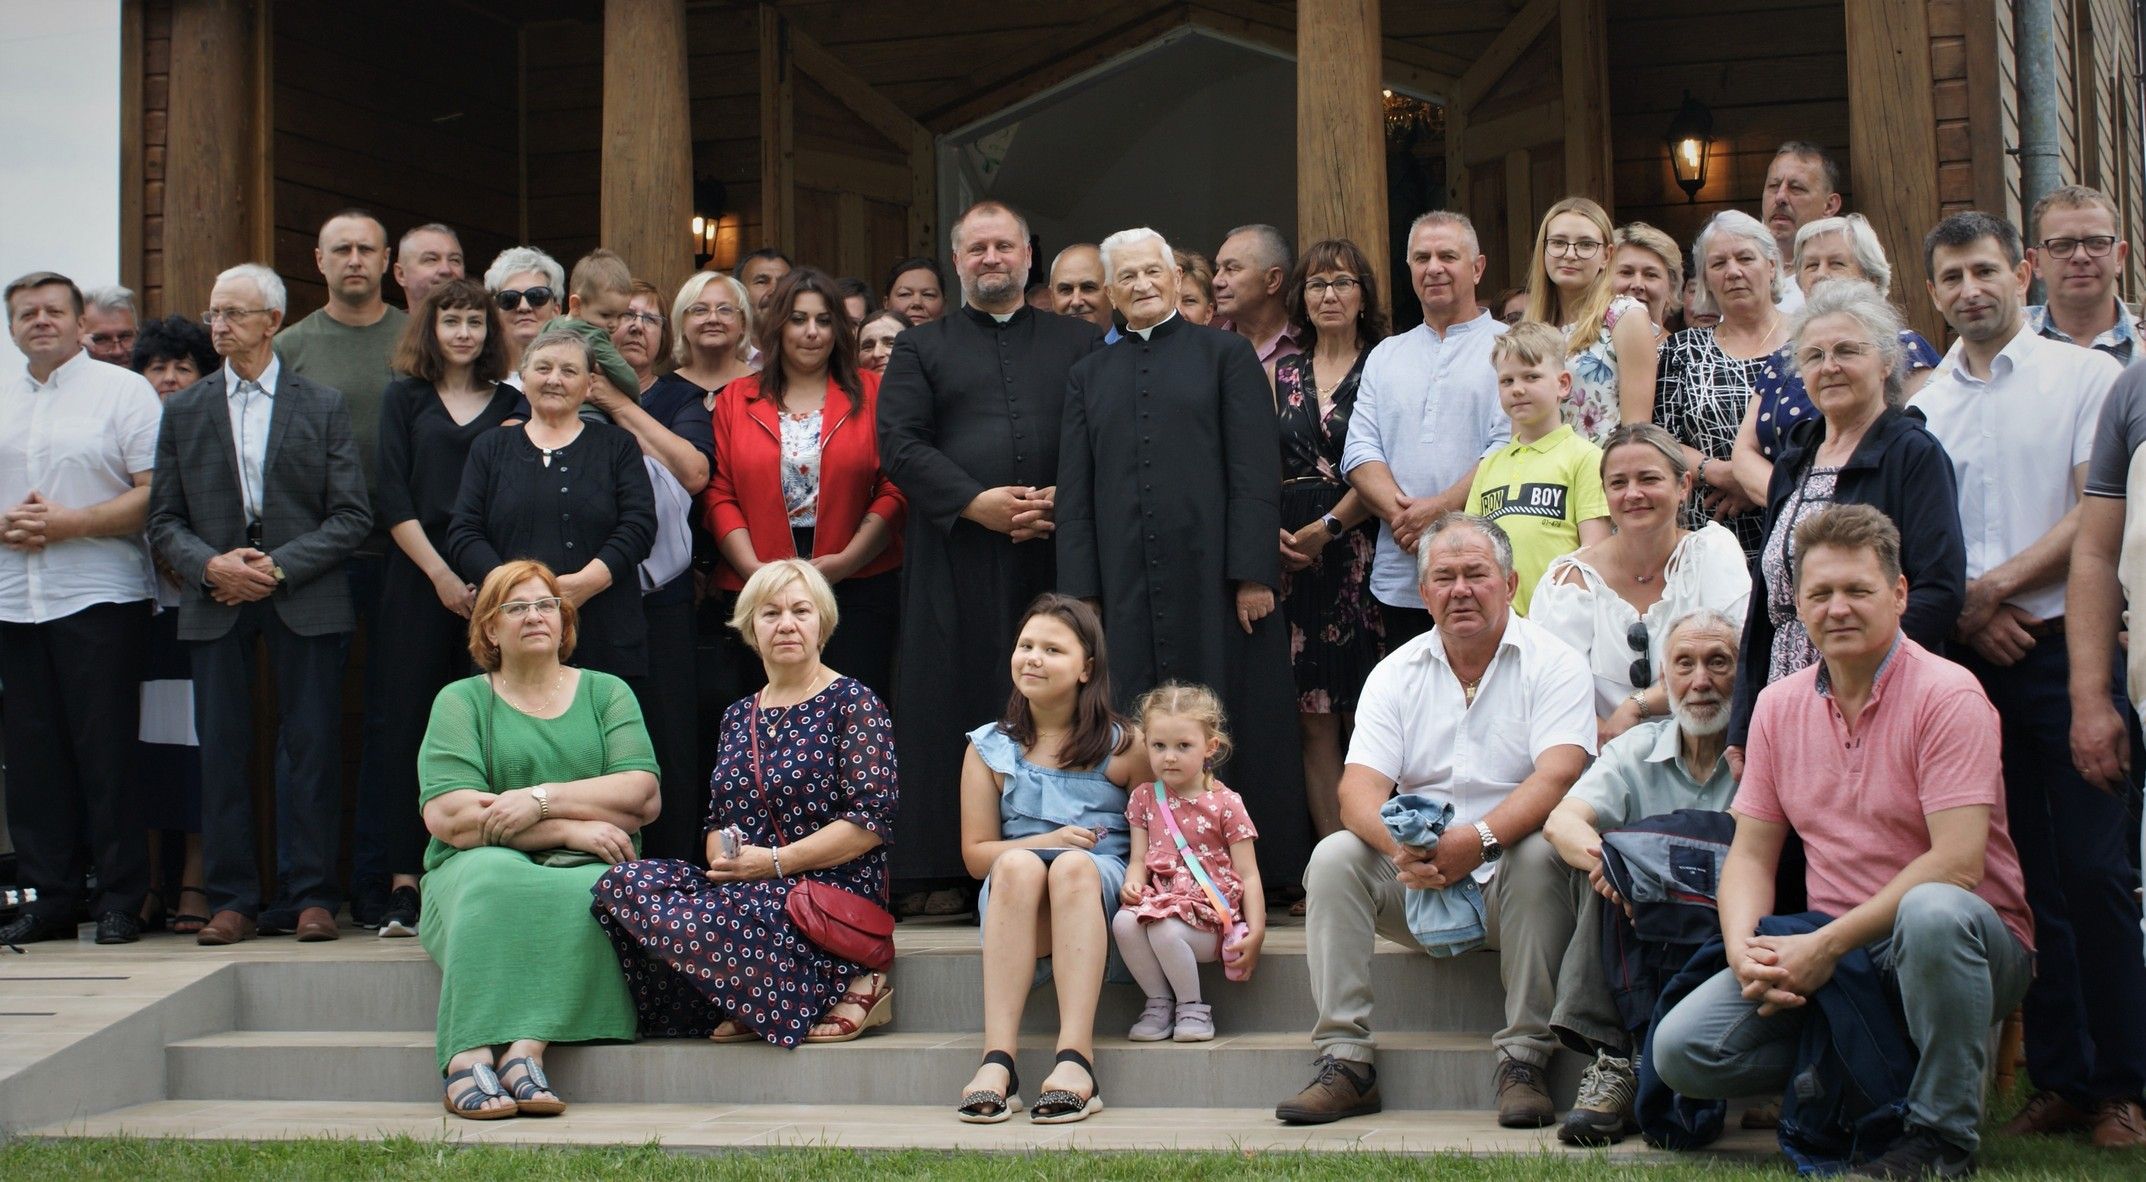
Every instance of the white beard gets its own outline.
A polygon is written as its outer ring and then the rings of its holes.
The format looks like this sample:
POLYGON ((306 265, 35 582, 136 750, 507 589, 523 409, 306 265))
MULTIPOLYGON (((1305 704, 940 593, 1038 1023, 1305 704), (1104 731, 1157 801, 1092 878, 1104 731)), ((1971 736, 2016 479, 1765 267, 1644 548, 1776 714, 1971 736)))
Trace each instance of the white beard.
POLYGON ((1722 733, 1728 727, 1730 720, 1730 703, 1725 699, 1712 703, 1714 710, 1710 716, 1703 718, 1696 717, 1687 708, 1684 702, 1671 695, 1670 703, 1671 715, 1682 731, 1695 737, 1708 737, 1722 733))

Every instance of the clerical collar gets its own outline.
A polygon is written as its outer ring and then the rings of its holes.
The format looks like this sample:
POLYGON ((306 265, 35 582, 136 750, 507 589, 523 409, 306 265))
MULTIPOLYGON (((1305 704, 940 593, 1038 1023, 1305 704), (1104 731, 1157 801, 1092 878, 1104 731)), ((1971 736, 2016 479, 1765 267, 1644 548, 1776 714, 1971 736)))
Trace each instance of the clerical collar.
MULTIPOLYGON (((1134 329, 1129 326, 1125 329, 1126 335, 1137 335, 1144 341, 1151 341, 1151 335, 1160 329, 1165 329, 1179 319, 1177 311, 1173 309, 1170 314, 1160 321, 1145 328, 1134 329)), ((1170 327, 1170 331, 1174 331, 1174 327, 1170 327)))
POLYGON ((1015 307, 1012 311, 1004 314, 987 312, 972 305, 965 304, 962 309, 975 322, 983 326, 1000 325, 1007 325, 1031 309, 1025 303, 1015 307))

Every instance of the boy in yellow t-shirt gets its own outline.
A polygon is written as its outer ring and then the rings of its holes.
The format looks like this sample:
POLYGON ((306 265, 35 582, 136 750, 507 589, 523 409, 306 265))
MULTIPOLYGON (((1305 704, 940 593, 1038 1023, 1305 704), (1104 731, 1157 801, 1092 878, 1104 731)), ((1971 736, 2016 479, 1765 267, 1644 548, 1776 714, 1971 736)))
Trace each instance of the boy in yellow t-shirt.
POLYGON ((1611 531, 1600 472, 1601 450, 1562 422, 1561 407, 1572 391, 1564 335, 1550 325, 1526 320, 1498 338, 1491 348, 1501 403, 1511 422, 1511 443, 1481 461, 1464 504, 1467 511, 1495 521, 1510 537, 1518 583, 1513 609, 1525 616, 1535 584, 1556 558, 1607 538, 1611 531))

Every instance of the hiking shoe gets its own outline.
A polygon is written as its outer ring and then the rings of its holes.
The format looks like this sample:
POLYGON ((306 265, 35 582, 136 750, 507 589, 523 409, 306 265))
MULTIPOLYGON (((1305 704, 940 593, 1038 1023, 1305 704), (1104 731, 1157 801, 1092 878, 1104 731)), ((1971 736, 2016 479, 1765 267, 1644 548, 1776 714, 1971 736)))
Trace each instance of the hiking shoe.
POLYGON ((1632 1114, 1636 1091, 1636 1072, 1634 1059, 1614 1056, 1606 1050, 1599 1050, 1594 1062, 1583 1073, 1574 1107, 1567 1115, 1557 1134, 1562 1143, 1578 1146, 1600 1146, 1618 1143, 1632 1128, 1632 1114))
POLYGON ((1555 1106, 1548 1092, 1543 1068, 1511 1057, 1501 1057, 1495 1077, 1499 1125, 1509 1128, 1539 1128, 1548 1126, 1556 1120, 1555 1106))
POLYGON ((1276 1118, 1288 1124, 1322 1124, 1345 1118, 1378 1113, 1384 1108, 1378 1089, 1375 1067, 1369 1063, 1349 1065, 1327 1054, 1316 1060, 1317 1074, 1314 1080, 1295 1096, 1277 1106, 1276 1118))
POLYGON ((1974 1152, 1945 1140, 1929 1130, 1912 1128, 1884 1154, 1855 1168, 1846 1175, 1850 1178, 1891 1180, 1905 1182, 1909 1180, 1962 1178, 1974 1174, 1978 1164, 1974 1152))
POLYGON ((418 920, 421 908, 419 892, 413 887, 402 887, 392 890, 388 904, 380 919, 378 926, 379 935, 384 938, 413 937, 418 934, 418 920))

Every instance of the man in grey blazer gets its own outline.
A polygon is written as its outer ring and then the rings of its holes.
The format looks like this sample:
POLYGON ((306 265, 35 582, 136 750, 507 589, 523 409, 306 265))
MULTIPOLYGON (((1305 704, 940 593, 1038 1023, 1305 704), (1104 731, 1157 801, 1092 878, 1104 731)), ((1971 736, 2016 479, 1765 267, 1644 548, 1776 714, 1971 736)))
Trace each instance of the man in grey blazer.
POLYGON ((190 645, 203 776, 204 877, 213 917, 197 938, 202 945, 232 944, 254 936, 261 907, 248 764, 253 745, 252 687, 257 643, 264 644, 275 671, 281 719, 276 765, 278 881, 301 940, 335 940, 342 648, 355 620, 342 564, 368 534, 371 517, 357 448, 341 393, 281 368, 271 344, 287 305, 283 282, 266 266, 245 263, 218 275, 206 319, 224 368, 167 400, 156 452, 149 521, 152 543, 183 581, 178 637, 190 645))

